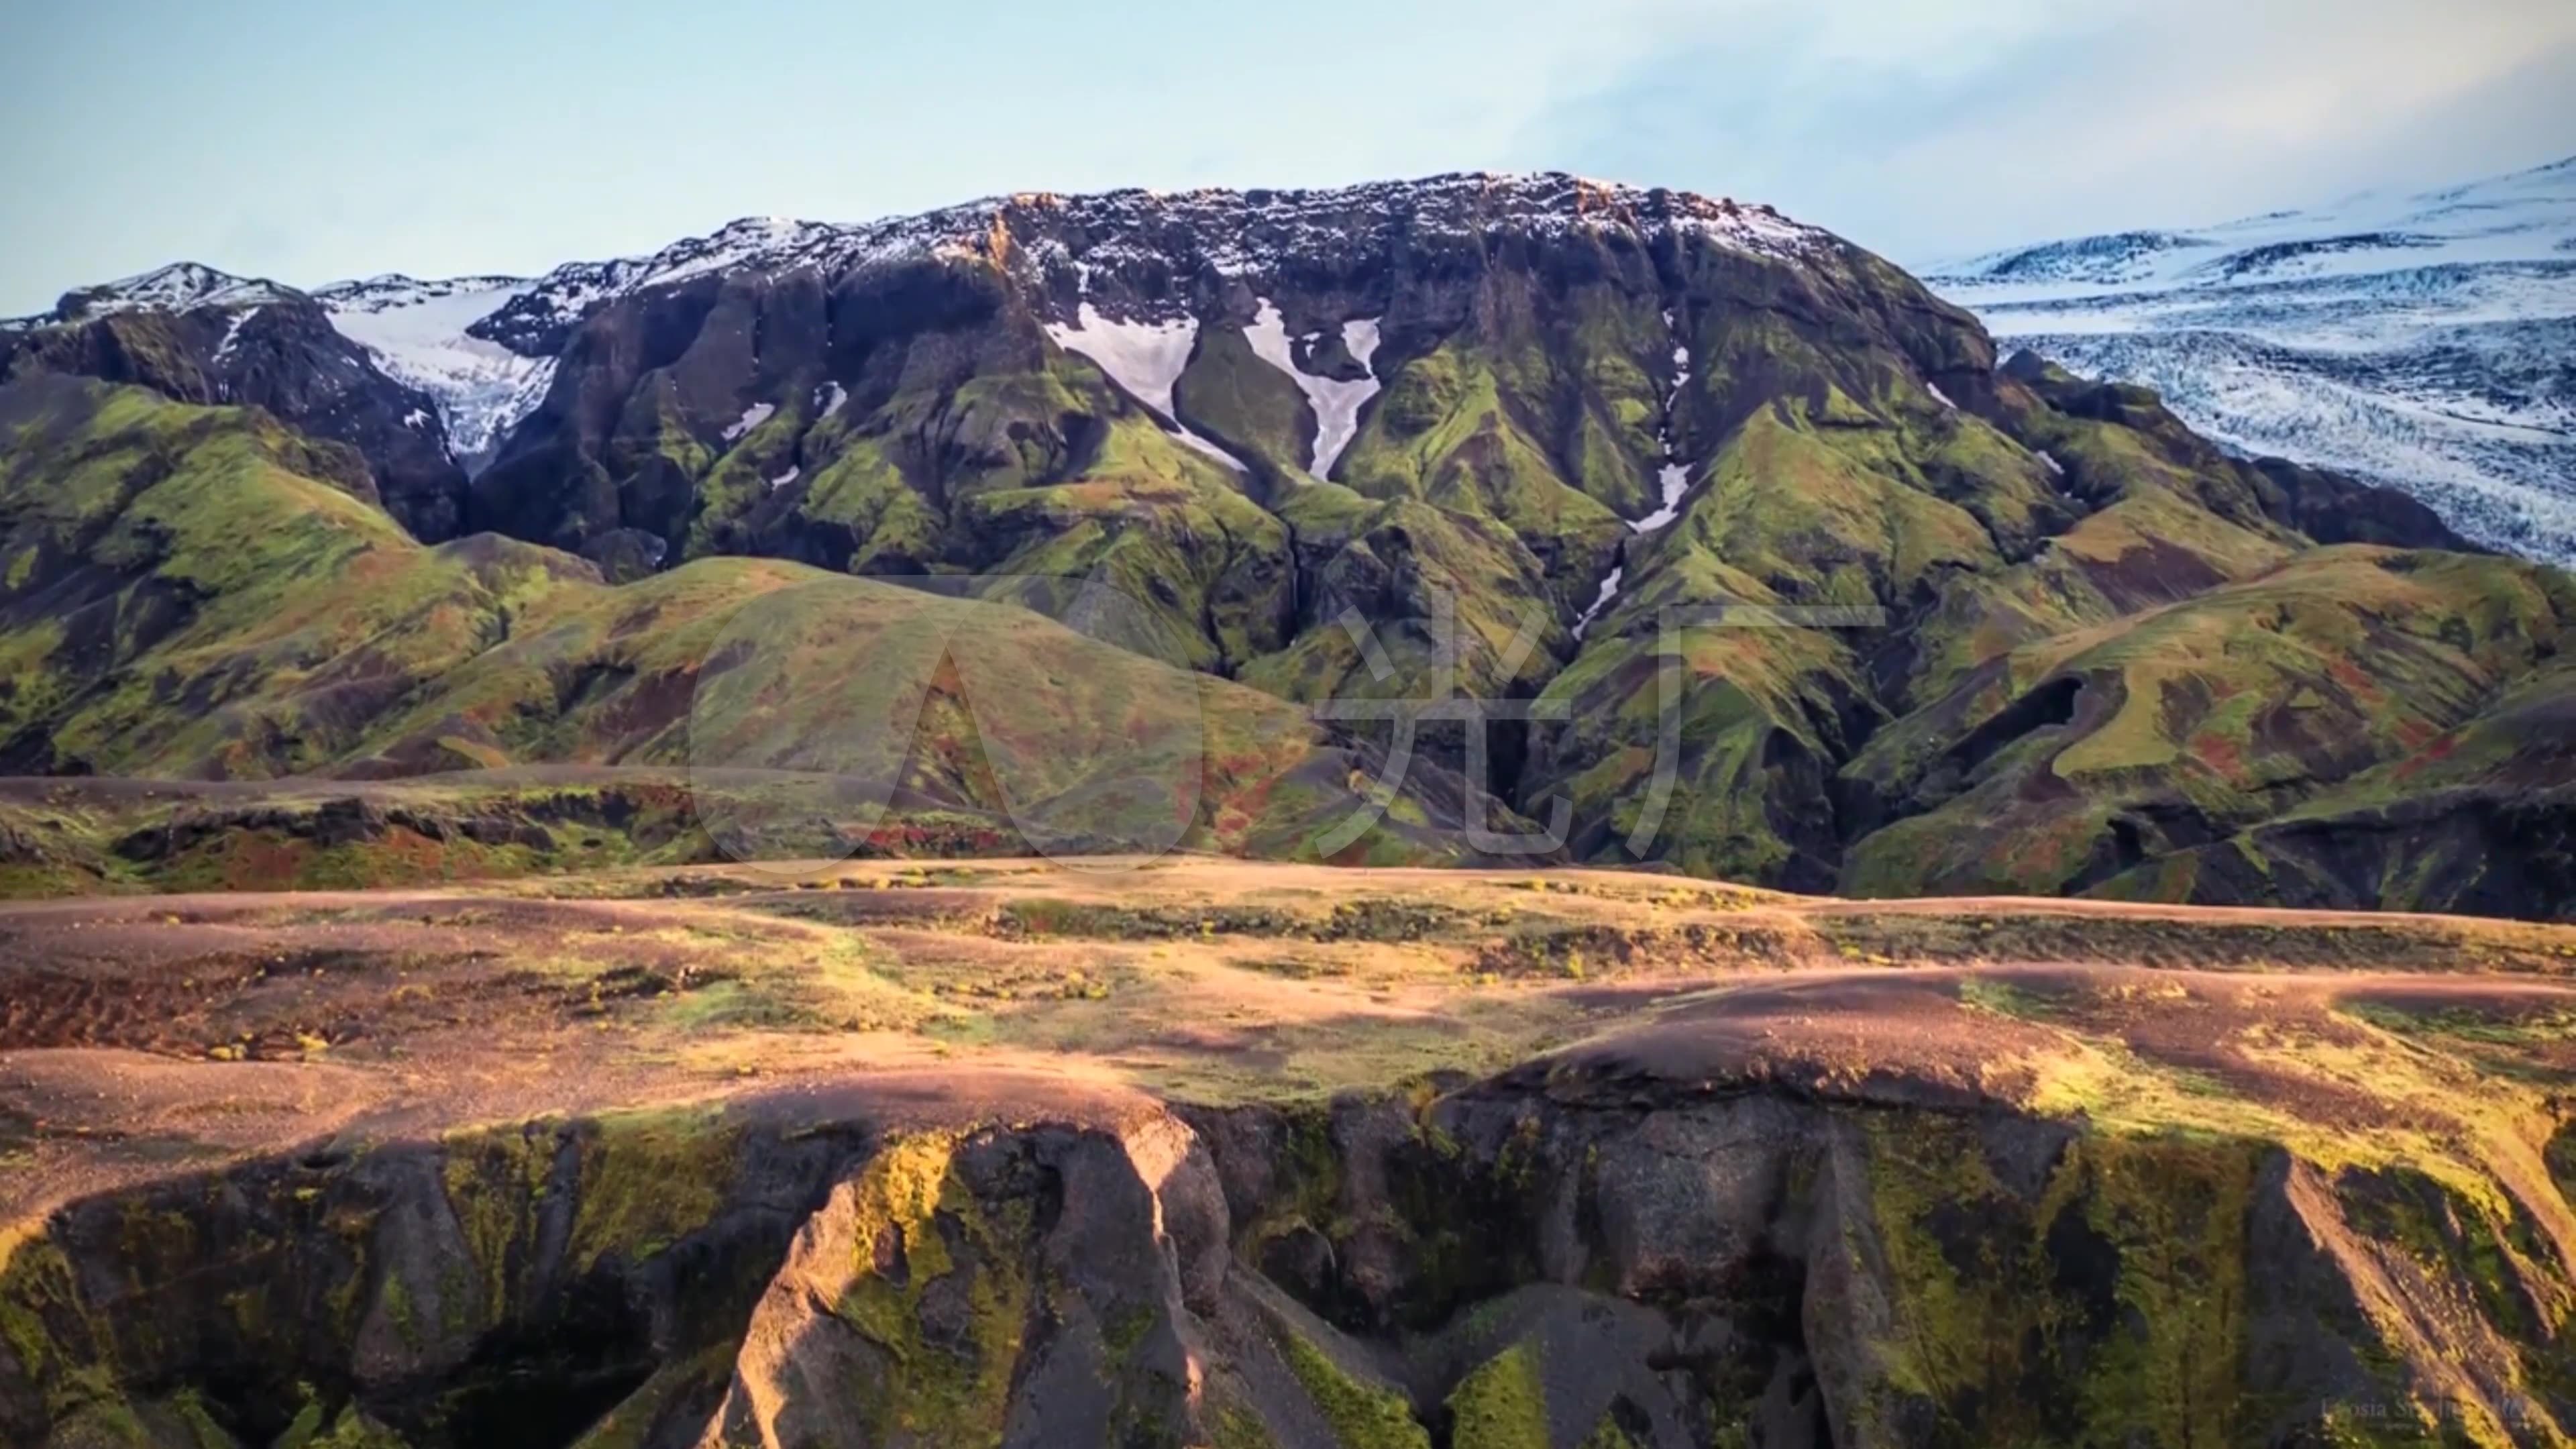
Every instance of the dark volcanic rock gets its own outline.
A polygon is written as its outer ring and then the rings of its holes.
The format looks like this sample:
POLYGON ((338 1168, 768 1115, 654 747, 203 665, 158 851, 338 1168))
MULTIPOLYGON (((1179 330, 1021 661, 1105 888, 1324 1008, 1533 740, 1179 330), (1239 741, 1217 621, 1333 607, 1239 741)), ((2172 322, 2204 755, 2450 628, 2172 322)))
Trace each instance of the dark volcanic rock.
POLYGON ((15 1443, 80 1444, 103 1423, 142 1424, 145 1444, 269 1443, 301 1417, 418 1449, 500 1445, 846 1446, 1138 1444, 1797 1446, 2052 1442, 2310 1442, 2369 1402, 2409 1424, 2425 1394, 2535 1444, 2566 1409, 2516 1385, 2565 1372, 2561 1347, 2500 1340, 2490 1314, 2564 1290, 2556 1260, 2510 1255, 2473 1268, 2449 1190, 2410 1172, 2325 1169, 2258 1142, 2124 1139, 2008 1111, 1908 1106, 1648 1076, 1598 1104, 1499 1082, 1437 1098, 1134 1114, 1123 1124, 893 1131, 829 1093, 452 1135, 437 1146, 310 1154, 76 1204, 12 1247, 0 1284, 0 1429, 15 1443), (2438 1318, 2373 1316, 2397 1273, 2430 1295, 2494 1272, 2494 1290, 2438 1318))
POLYGON ((320 305, 299 294, 282 292, 263 302, 171 312, 130 310, 0 335, 0 381, 53 371, 141 385, 183 402, 261 407, 313 438, 348 445, 364 460, 365 487, 352 489, 381 504, 417 538, 436 543, 461 533, 464 474, 449 457, 442 423, 431 399, 386 377, 362 349, 336 331, 320 305))

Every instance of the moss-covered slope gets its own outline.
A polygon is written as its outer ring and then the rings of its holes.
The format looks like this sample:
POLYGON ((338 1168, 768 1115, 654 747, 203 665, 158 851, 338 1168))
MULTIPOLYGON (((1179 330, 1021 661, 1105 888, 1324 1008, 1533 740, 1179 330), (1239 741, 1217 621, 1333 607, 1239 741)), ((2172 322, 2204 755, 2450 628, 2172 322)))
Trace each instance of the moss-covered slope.
POLYGON ((385 775, 537 763, 644 766, 703 772, 804 772, 856 791, 792 805, 711 788, 736 830, 835 853, 841 809, 863 829, 883 805, 979 818, 1017 843, 1090 850, 1180 845, 1292 854, 1329 850, 1450 853, 1464 800, 1435 768, 1404 784, 1361 836, 1315 844, 1359 808, 1374 769, 1276 697, 1152 661, 1149 639, 1102 643, 1009 603, 954 599, 774 560, 717 558, 614 588, 580 559, 488 535, 425 548, 372 506, 300 472, 316 453, 257 412, 187 409, 136 390, 47 378, 0 391, 9 470, 0 480, 1 638, 0 732, 16 770, 251 780, 291 774, 385 775))
MULTIPOLYGON (((579 555, 642 593, 565 607, 557 688, 627 703, 571 722, 490 671, 403 696, 377 769, 498 760, 654 759, 653 632, 723 629, 735 595, 787 588, 775 560, 1025 606, 1125 650, 1322 711, 1363 751, 1416 751, 1530 820, 1556 820, 1577 855, 1814 890, 2071 892, 2098 888, 2212 899, 2446 901, 2535 915, 2568 909, 2547 870, 2416 891, 2385 860, 2560 838, 2554 815, 2500 799, 2421 806, 2401 766, 2457 734, 2513 751, 2549 717, 2505 702, 2550 663, 2575 593, 2563 576, 2477 555, 2404 495, 2278 462, 2239 460, 2189 432, 2144 388, 2086 382, 2029 355, 2002 362, 1974 320, 1860 247, 1753 207, 1561 178, 1447 177, 1351 192, 1009 197, 895 227, 863 246, 676 266, 661 283, 517 302, 486 331, 556 356, 551 389, 464 500, 469 525, 579 555), (2294 815, 2300 844, 2208 852, 2294 815), (2367 776, 2365 813, 2318 804, 2367 776)), ((349 740, 244 718, 200 686, 190 738, 120 751, 134 769, 179 769, 227 730, 270 771, 344 757, 349 740)), ((420 575, 383 599, 447 621, 514 619, 503 660, 535 653, 508 597, 533 557, 487 541, 456 584, 420 575)), ((23 769, 115 768, 94 740, 169 730, 133 699, 17 746, 23 769)), ((370 659, 356 684, 300 664, 347 695, 415 675, 370 659)), ((20 614, 38 632, 83 602, 58 591, 20 614)), ((2544 750, 2519 778, 2545 792, 2570 783, 2544 750)), ((383 648, 437 653, 382 619, 383 648)))

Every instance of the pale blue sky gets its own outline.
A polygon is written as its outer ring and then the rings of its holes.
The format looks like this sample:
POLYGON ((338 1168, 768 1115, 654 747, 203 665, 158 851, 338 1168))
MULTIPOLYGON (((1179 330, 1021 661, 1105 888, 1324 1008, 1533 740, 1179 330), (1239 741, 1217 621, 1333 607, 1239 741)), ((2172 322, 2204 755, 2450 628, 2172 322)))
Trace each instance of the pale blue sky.
POLYGON ((1914 264, 2013 241, 2128 225, 2193 223, 2380 186, 2462 180, 2576 153, 2576 6, 2553 0, 1955 0, 1937 5, 1888 0, 1305 0, 1298 4, 854 4, 841 0, 351 3, 347 0, 1 0, 0 316, 45 308, 65 288, 184 258, 305 285, 368 272, 536 271, 562 260, 639 252, 751 213, 852 221, 1016 189, 1324 184, 1447 170, 1559 169, 1761 200, 1914 264))

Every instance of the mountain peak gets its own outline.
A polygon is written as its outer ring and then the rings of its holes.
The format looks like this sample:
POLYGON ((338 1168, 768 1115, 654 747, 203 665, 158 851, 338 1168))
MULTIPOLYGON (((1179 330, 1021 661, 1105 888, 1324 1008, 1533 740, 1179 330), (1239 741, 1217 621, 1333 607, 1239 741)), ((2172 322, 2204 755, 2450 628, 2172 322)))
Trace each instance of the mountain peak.
POLYGON ((184 312, 210 307, 227 308, 259 305, 301 295, 293 289, 265 279, 244 278, 198 262, 186 261, 163 266, 133 276, 68 292, 56 305, 54 320, 83 320, 133 310, 184 312))
POLYGON ((649 255, 563 264, 538 279, 486 276, 427 280, 390 272, 302 290, 188 261, 66 293, 53 311, 7 324, 19 328, 77 322, 128 310, 186 311, 251 305, 309 295, 339 310, 375 310, 464 294, 520 293, 522 318, 558 326, 610 298, 711 273, 808 267, 832 276, 873 262, 947 252, 984 254, 1000 226, 1042 267, 1081 261, 1096 249, 1105 263, 1150 252, 1173 264, 1239 274, 1266 271, 1286 255, 1380 245, 1399 233, 1410 240, 1467 239, 1504 224, 1542 235, 1627 230, 1640 236, 1686 230, 1731 248, 1789 260, 1834 239, 1765 205, 1550 171, 1475 171, 1315 188, 1122 188, 1086 194, 1024 190, 924 212, 844 224, 770 215, 738 218, 703 236, 682 238, 649 255))

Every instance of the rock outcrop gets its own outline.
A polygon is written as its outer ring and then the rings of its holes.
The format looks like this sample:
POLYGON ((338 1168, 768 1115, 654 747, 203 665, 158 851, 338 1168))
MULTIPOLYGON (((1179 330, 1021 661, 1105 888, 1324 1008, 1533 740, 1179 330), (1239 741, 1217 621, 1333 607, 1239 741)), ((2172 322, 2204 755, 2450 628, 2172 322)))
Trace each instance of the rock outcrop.
POLYGON ((1432 1095, 1339 1098, 1328 1106, 1189 1109, 1016 1127, 896 1128, 813 1097, 467 1133, 430 1146, 310 1154, 75 1205, 6 1245, 0 1273, 0 1434, 25 1445, 764 1446, 1088 1445, 1597 1446, 2309 1443, 2435 1430, 2475 1443, 2553 1443, 2573 1412, 2557 1323, 2569 1301, 2570 1214, 2555 1185, 2336 1167, 2258 1140, 2131 1136, 2016 1111, 1968 1086, 1696 1085, 1640 1058, 1593 1052, 1432 1095))

